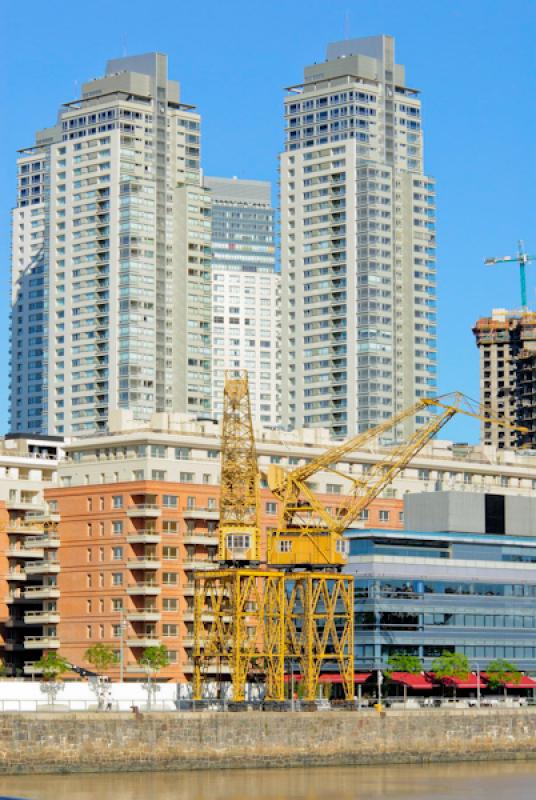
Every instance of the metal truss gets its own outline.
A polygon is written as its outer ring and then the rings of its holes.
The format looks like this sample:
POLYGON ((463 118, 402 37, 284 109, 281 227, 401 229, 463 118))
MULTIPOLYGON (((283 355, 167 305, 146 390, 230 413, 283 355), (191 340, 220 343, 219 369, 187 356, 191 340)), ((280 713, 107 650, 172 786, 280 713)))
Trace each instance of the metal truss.
POLYGON ((264 677, 266 685, 266 699, 282 701, 284 697, 285 641, 284 611, 285 607, 285 576, 282 572, 251 569, 229 569, 196 573, 195 584, 194 644, 194 666, 193 687, 195 699, 201 699, 203 686, 215 666, 220 670, 226 667, 231 675, 234 702, 245 701, 245 687, 249 677, 256 675, 264 677))
POLYGON ((298 663, 302 675, 304 700, 313 701, 317 694, 318 680, 322 669, 336 667, 341 677, 345 698, 352 701, 354 694, 354 580, 352 576, 335 573, 287 573, 285 579, 285 617, 286 659, 291 661, 291 669, 298 663))

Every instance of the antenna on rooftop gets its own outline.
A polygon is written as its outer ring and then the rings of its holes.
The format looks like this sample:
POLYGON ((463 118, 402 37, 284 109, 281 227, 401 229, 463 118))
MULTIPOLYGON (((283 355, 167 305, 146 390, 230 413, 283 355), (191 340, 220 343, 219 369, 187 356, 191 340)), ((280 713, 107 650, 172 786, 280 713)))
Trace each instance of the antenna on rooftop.
POLYGON ((344 36, 345 40, 349 40, 350 38, 350 13, 348 9, 345 13, 344 32, 344 36))

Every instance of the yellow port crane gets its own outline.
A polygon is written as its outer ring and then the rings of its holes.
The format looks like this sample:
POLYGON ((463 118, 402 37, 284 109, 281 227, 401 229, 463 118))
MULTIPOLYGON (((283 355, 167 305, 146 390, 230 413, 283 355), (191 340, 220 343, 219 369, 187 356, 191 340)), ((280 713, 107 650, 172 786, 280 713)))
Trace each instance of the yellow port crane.
POLYGON ((247 371, 225 372, 224 405, 222 424, 219 548, 218 560, 223 564, 256 565, 260 561, 259 492, 259 477, 250 402, 247 371))
POLYGON ((195 576, 193 693, 196 699, 202 699, 203 683, 228 671, 231 677, 234 703, 245 701, 245 688, 248 680, 260 674, 264 676, 267 700, 282 701, 284 696, 284 641, 285 575, 283 571, 260 569, 259 478, 247 375, 247 371, 227 371, 225 377, 222 429, 220 510, 218 569, 198 572, 195 576))
POLYGON ((503 419, 494 417, 459 392, 446 395, 423 399, 377 426, 333 447, 308 463, 289 472, 276 465, 270 465, 268 471, 268 484, 271 491, 280 499, 282 504, 277 527, 270 535, 268 545, 268 563, 284 568, 313 569, 341 568, 347 561, 346 541, 342 534, 378 494, 388 486, 412 459, 454 415, 461 414, 525 432, 524 428, 514 426, 503 419), (356 476, 337 470, 337 464, 342 458, 376 440, 414 415, 434 407, 438 412, 403 441, 394 444, 383 458, 372 464, 368 473, 356 476), (306 482, 320 471, 336 474, 350 482, 349 500, 335 513, 331 512, 306 482))

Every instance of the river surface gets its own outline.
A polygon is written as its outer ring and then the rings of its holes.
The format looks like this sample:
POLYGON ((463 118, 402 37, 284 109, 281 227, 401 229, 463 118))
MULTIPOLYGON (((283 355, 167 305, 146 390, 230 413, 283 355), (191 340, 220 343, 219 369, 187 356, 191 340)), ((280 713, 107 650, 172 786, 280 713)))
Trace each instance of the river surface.
POLYGON ((536 796, 536 762, 491 762, 430 765, 371 767, 340 767, 282 770, 234 770, 207 772, 128 773, 102 775, 36 776, 0 776, 0 793, 36 800, 153 800, 370 800, 496 800, 534 800, 536 796))

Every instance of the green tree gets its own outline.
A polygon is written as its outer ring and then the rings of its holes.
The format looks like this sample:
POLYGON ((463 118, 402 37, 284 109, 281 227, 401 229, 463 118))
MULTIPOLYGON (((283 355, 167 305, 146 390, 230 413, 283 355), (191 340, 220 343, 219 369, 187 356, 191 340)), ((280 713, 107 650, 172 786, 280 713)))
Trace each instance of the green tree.
POLYGON ((36 662, 35 665, 42 673, 44 681, 50 681, 55 682, 61 680, 62 675, 70 670, 70 664, 66 659, 57 653, 49 651, 36 662))
MULTIPOLYGON (((455 652, 443 651, 442 655, 432 662, 432 671, 438 680, 444 681, 450 678, 465 679, 470 675, 470 667, 468 659, 464 654, 455 652)), ((453 696, 456 700, 456 685, 453 683, 453 696)))
POLYGON ((148 673, 156 673, 170 664, 166 647, 162 645, 159 646, 155 646, 147 647, 143 652, 140 659, 140 665, 143 666, 148 673))
MULTIPOLYGON (((391 678, 392 673, 397 672, 404 672, 412 674, 420 674, 423 670, 423 664, 420 658, 417 656, 404 653, 395 653, 388 658, 388 667, 385 673, 387 680, 391 678)), ((403 683, 403 694, 404 704, 407 704, 407 685, 403 683)))
POLYGON ((388 677, 394 672, 406 672, 412 674, 420 674, 423 670, 423 664, 421 660, 418 656, 402 653, 398 653, 390 656, 388 660, 388 667, 385 673, 388 677))
POLYGON ((91 664, 98 672, 107 672, 110 667, 118 662, 118 657, 111 646, 99 643, 87 649, 84 656, 87 662, 91 664))
POLYGON ((150 709, 152 704, 153 695, 159 688, 151 683, 151 674, 156 673, 170 664, 167 648, 163 645, 158 646, 152 646, 144 649, 139 663, 144 668, 147 673, 147 683, 146 687, 148 698, 147 708, 150 709))
POLYGON ((41 689, 47 696, 49 705, 53 703, 62 686, 61 676, 70 670, 70 665, 68 661, 57 653, 49 651, 34 664, 42 673, 42 678, 41 689))
POLYGON ((518 684, 522 677, 521 673, 514 664, 504 659, 500 658, 490 662, 486 670, 486 674, 488 683, 493 690, 503 686, 505 698, 507 693, 506 683, 518 684))

